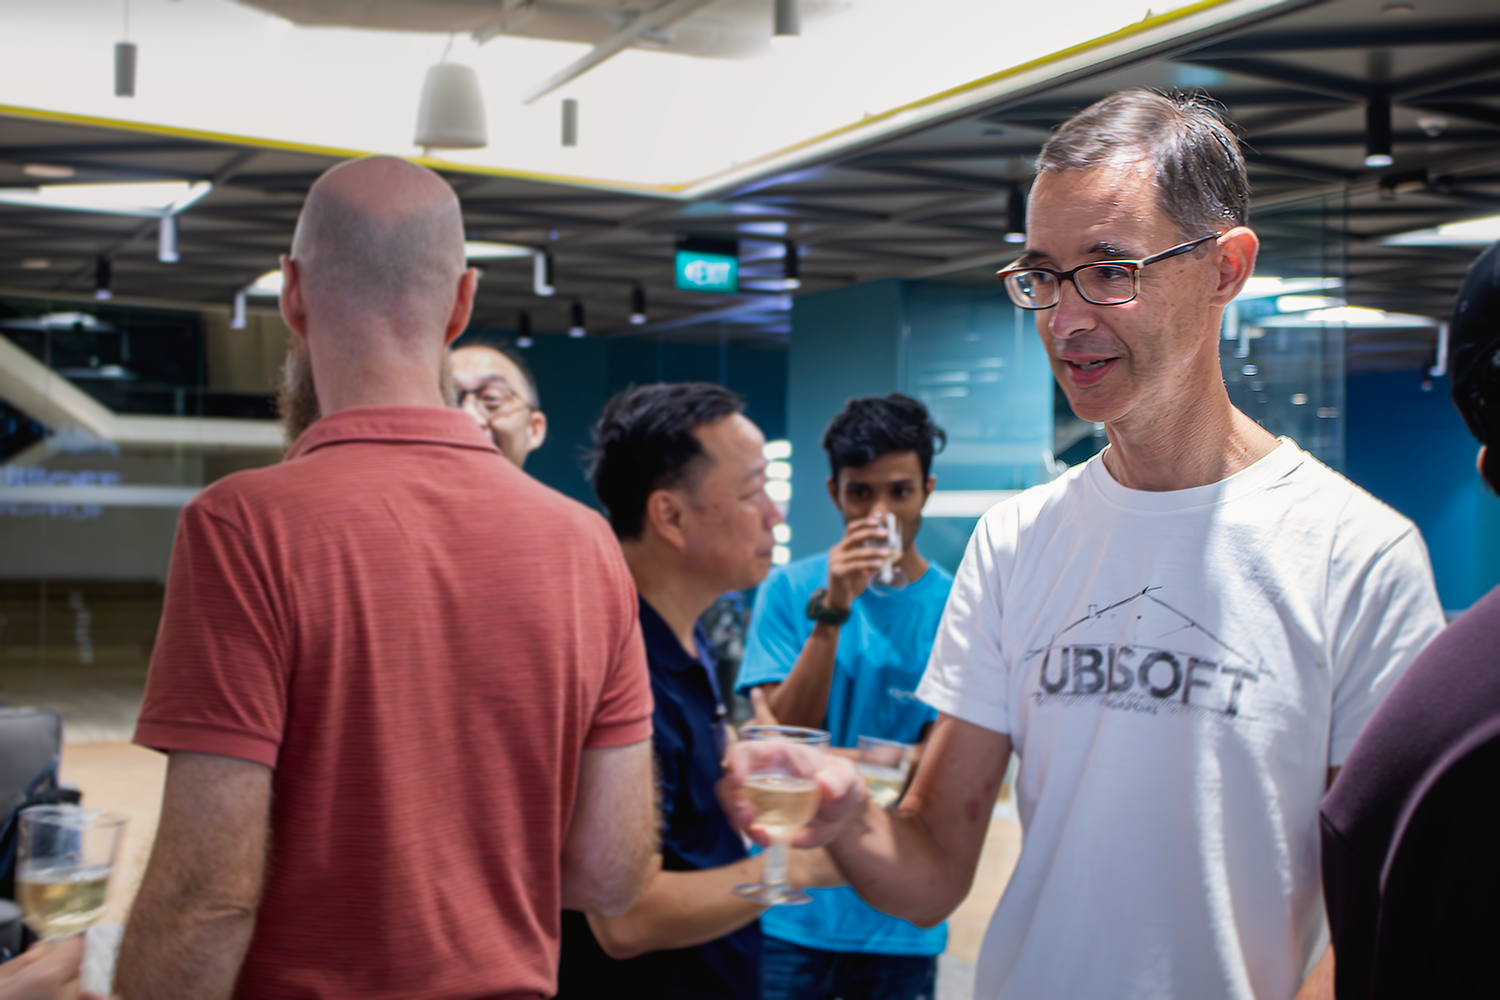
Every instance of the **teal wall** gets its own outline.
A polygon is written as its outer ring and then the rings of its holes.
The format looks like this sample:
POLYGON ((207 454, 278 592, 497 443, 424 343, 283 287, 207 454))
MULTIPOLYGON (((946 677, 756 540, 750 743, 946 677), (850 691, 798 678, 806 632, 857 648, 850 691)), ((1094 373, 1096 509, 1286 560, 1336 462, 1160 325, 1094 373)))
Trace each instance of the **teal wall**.
MULTIPOLYGON (((656 339, 594 338, 573 339, 562 335, 537 334, 524 354, 535 375, 549 426, 547 442, 527 459, 526 471, 542 482, 586 504, 598 506, 584 475, 585 457, 591 441, 592 428, 611 395, 629 386, 661 382, 704 381, 725 384, 746 399, 748 415, 770 439, 785 437, 787 357, 785 350, 743 346, 669 342, 656 339)), ((486 339, 511 339, 512 331, 495 329, 470 329, 459 344, 486 339)))
MULTIPOLYGON (((788 435, 793 445, 793 490, 789 514, 794 558, 802 558, 827 549, 842 535, 842 523, 827 494, 828 463, 819 443, 828 421, 852 397, 901 391, 922 399, 949 435, 949 447, 933 461, 939 490, 998 490, 1024 488, 1042 481, 1053 430, 1052 376, 1030 319, 1013 308, 1000 290, 934 282, 885 280, 795 298, 788 361, 788 435)), ((926 518, 919 544, 925 555, 950 569, 956 569, 976 518, 926 518)))
POLYGON ((1418 524, 1429 549, 1439 592, 1445 609, 1461 611, 1500 582, 1500 501, 1485 487, 1474 466, 1478 446, 1451 403, 1449 381, 1439 377, 1431 391, 1421 391, 1419 372, 1358 375, 1347 378, 1346 475, 1418 524))

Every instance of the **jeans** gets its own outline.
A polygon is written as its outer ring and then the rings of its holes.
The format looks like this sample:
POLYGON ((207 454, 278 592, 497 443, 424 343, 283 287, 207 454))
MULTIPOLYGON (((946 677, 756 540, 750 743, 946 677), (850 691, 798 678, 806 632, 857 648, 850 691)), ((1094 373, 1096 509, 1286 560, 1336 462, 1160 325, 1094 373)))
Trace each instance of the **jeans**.
POLYGON ((936 958, 931 956, 905 956, 832 952, 809 948, 765 937, 762 958, 763 1000, 934 1000, 936 979, 936 958))

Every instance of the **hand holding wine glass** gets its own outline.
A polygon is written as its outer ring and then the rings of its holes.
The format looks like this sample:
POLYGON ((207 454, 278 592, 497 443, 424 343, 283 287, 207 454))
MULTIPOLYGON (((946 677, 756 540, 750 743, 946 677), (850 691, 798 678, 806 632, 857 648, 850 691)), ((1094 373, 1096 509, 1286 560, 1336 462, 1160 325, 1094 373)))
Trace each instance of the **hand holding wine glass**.
MULTIPOLYGON (((810 758, 803 758, 804 777, 811 777, 816 785, 817 797, 811 818, 793 831, 789 845, 801 849, 822 846, 836 839, 865 808, 869 799, 868 791, 852 760, 838 755, 817 752, 810 758)), ((725 774, 718 789, 721 804, 732 821, 758 844, 768 845, 774 842, 771 831, 759 817, 759 810, 747 788, 752 777, 778 767, 788 754, 783 745, 763 738, 751 738, 751 731, 762 727, 745 727, 743 739, 730 748, 724 762, 725 774)))

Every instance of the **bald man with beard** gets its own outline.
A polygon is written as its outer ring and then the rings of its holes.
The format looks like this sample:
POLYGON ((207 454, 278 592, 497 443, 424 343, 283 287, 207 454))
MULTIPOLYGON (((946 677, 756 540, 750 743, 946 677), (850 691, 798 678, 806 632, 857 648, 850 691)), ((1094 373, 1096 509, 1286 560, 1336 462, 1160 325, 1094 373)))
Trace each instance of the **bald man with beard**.
POLYGON ((648 876, 656 844, 650 741, 651 692, 629 572, 603 519, 521 473, 465 413, 444 405, 445 348, 468 324, 476 273, 465 268, 461 214, 454 192, 434 173, 397 159, 369 158, 335 166, 310 189, 284 269, 283 316, 293 335, 287 393, 310 386, 284 463, 220 479, 183 509, 136 742, 169 755, 158 836, 121 947, 115 991, 129 1000, 294 997, 388 1000, 545 997, 555 993, 562 909, 625 913, 648 876), (475 568, 507 565, 500 579, 475 568))

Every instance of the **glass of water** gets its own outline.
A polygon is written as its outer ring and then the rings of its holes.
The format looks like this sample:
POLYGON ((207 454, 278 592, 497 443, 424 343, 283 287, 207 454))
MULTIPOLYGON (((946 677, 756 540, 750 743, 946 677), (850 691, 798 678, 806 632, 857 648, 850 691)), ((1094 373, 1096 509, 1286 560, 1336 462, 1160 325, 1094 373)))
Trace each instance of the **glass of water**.
POLYGON ((113 813, 70 805, 32 807, 20 812, 16 877, 18 898, 26 925, 42 939, 61 939, 81 933, 104 915, 108 883, 116 860, 125 818, 113 813))

